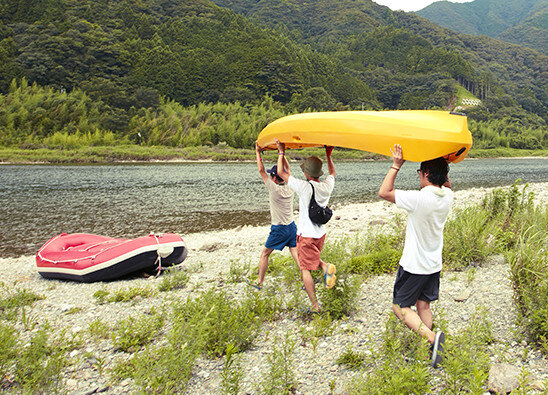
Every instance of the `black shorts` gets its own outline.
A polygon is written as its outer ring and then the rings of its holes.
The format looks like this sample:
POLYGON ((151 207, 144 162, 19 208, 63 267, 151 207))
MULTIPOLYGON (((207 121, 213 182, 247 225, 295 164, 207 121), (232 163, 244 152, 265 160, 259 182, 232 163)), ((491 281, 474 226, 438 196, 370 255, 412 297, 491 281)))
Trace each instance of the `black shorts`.
POLYGON ((414 274, 408 272, 403 269, 402 266, 399 266, 393 292, 393 304, 397 305, 403 308, 414 306, 419 299, 428 302, 436 301, 439 297, 439 288, 440 272, 426 275, 414 274))

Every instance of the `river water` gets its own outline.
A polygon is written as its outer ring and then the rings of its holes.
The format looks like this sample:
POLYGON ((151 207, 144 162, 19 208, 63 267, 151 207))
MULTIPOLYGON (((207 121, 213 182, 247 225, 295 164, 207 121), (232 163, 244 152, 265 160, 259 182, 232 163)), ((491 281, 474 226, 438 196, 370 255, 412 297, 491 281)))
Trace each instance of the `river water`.
MULTIPOLYGON (((142 236, 152 232, 170 232, 182 234, 248 225, 264 225, 269 223, 268 196, 254 163, 179 163, 173 164, 69 165, 0 165, 0 257, 6 257, 33 254, 50 238, 62 232, 70 233, 83 232, 126 238, 142 236)), ((548 182, 548 159, 484 159, 464 161, 451 167, 450 177, 454 190, 509 185, 519 178, 526 182, 548 182)), ((331 201, 331 205, 377 200, 376 193, 391 162, 367 162, 335 163, 337 173, 335 189, 331 201)), ((396 179, 396 188, 418 188, 417 163, 407 162, 396 179)), ((295 162, 293 169, 295 176, 303 177, 299 167, 295 162)))

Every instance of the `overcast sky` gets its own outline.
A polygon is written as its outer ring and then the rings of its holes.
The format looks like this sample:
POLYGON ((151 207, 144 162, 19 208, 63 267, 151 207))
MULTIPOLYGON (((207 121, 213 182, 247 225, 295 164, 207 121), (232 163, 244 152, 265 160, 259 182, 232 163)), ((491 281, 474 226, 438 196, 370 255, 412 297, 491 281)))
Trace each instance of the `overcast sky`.
MULTIPOLYGON (((394 10, 413 11, 417 11, 436 1, 437 0, 372 0, 375 2, 382 5, 387 6, 391 9, 394 10)), ((450 2, 459 3, 469 2, 473 0, 452 0, 450 2)))

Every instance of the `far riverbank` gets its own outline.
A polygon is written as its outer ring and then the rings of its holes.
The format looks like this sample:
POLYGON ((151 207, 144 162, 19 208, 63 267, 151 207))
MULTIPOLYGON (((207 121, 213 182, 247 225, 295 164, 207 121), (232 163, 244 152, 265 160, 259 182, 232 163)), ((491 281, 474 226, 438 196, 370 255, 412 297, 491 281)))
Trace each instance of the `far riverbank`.
MULTIPOLYGON (((94 164, 141 162, 176 162, 209 161, 215 162, 242 161, 255 161, 255 153, 254 149, 238 149, 221 144, 214 146, 184 147, 148 146, 131 145, 113 146, 82 147, 69 149, 0 147, 0 164, 94 164)), ((472 149, 467 158, 537 157, 543 157, 548 158, 548 149, 531 150, 506 148, 496 148, 494 149, 472 149)), ((334 160, 341 161, 381 160, 387 158, 381 155, 360 151, 344 149, 336 149, 333 154, 334 160)), ((308 149, 291 151, 292 158, 297 159, 311 155, 323 156, 323 149, 308 149)), ((275 159, 275 153, 271 151, 263 153, 266 159, 275 159)))

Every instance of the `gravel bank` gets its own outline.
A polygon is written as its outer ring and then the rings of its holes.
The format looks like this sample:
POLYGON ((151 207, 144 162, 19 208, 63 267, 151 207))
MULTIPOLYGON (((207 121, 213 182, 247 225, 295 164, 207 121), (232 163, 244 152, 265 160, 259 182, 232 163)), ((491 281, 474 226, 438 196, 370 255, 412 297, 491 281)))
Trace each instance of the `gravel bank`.
MULTIPOLYGON (((86 331, 92 321, 98 318, 111 324, 125 318, 149 311, 163 305, 172 298, 184 299, 195 291, 215 287, 222 288, 236 298, 245 295, 248 290, 246 284, 226 282, 231 262, 249 263, 254 269, 263 244, 268 234, 269 226, 257 227, 244 227, 223 231, 183 235, 191 252, 183 265, 191 269, 190 281, 187 287, 176 291, 157 293, 155 297, 138 299, 131 303, 96 304, 93 294, 102 289, 112 292, 117 289, 140 286, 157 288, 160 278, 139 278, 108 283, 83 284, 42 279, 36 272, 33 256, 4 259, 0 258, 0 280, 5 286, 31 290, 46 297, 27 311, 27 317, 41 325, 47 321, 55 328, 66 328, 74 333, 86 331)), ((371 341, 378 342, 386 320, 391 312, 391 294, 394 275, 383 275, 371 278, 361 285, 359 311, 348 319, 337 323, 332 336, 320 339, 316 349, 308 342, 302 342, 300 334, 305 323, 300 319, 289 315, 278 321, 264 326, 252 349, 243 353, 241 363, 244 368, 243 389, 248 393, 256 393, 257 385, 268 371, 267 357, 272 351, 274 342, 289 333, 297 339, 294 356, 298 385, 297 394, 329 393, 331 380, 336 379, 335 393, 342 393, 346 385, 356 373, 336 364, 336 360, 350 344, 355 351, 367 351, 371 341)), ((508 266, 502 257, 493 257, 472 274, 465 272, 443 272, 439 301, 435 305, 435 309, 444 311, 451 330, 456 332, 466 325, 478 306, 485 307, 497 342, 491 346, 492 362, 509 362, 519 367, 525 366, 536 380, 548 380, 548 358, 529 348, 519 337, 508 266), (464 292, 469 294, 465 301, 458 301, 464 292)), ((122 393, 135 391, 130 379, 111 385, 108 370, 118 359, 127 358, 127 354, 115 350, 109 339, 98 343, 85 341, 83 348, 71 352, 70 359, 73 364, 66 370, 63 377, 67 390, 72 393, 91 393, 101 391, 109 393, 122 393)), ((370 227, 381 226, 392 219, 399 210, 384 201, 335 207, 335 218, 328 226, 328 240, 362 232, 370 227)), ((189 383, 188 393, 219 393, 222 359, 200 359, 189 383)), ((455 192, 455 207, 479 202, 489 189, 479 188, 455 192)), ((538 202, 548 202, 548 183, 531 184, 530 190, 534 191, 538 202)))

